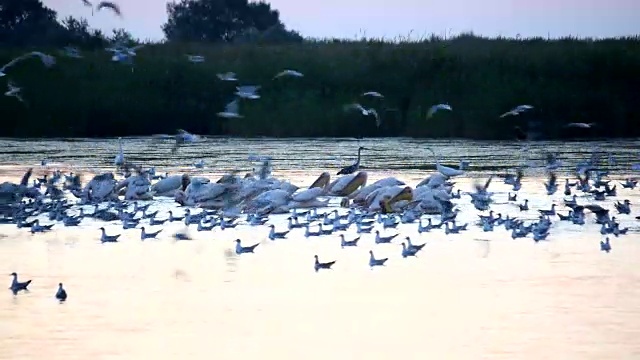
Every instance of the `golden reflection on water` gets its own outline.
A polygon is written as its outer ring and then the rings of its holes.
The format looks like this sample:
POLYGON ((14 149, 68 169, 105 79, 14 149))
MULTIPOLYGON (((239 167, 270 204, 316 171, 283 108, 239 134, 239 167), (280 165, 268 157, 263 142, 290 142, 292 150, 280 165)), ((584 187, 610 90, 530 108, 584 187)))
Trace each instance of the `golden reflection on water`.
MULTIPOLYGON (((14 297, 8 289, 0 299, 0 359, 332 359, 640 359, 640 240, 633 216, 620 215, 621 227, 632 227, 629 235, 612 239, 613 252, 606 254, 599 251, 600 234, 590 215, 584 228, 555 221, 548 242, 535 243, 530 239, 512 240, 503 228, 486 234, 472 225, 467 233, 447 236, 440 229, 419 236, 416 224, 398 226, 401 236, 410 235, 415 243, 428 242, 417 258, 401 259, 399 242, 373 246, 373 235, 363 236, 359 248, 340 249, 338 236, 304 239, 302 230, 294 230, 285 241, 266 241, 267 227, 239 226, 235 229, 191 233, 195 240, 174 242, 169 236, 184 225, 168 224, 158 240, 140 241, 138 230, 124 230, 115 224, 107 225, 108 234, 123 233, 120 244, 99 244, 99 224, 89 221, 80 228, 59 228, 51 233, 34 235, 10 225, 0 225, 0 269, 8 287, 12 270, 18 272, 23 280, 32 279, 31 291, 14 297), (236 237, 248 244, 260 242, 255 254, 230 255, 236 237), (367 265, 369 248, 379 257, 390 257, 386 267, 370 270, 367 265), (313 272, 313 254, 323 261, 338 260, 332 271, 313 272), (58 281, 64 283, 70 297, 61 305, 54 298, 58 281)), ((562 201, 562 193, 547 197, 539 180, 532 179, 525 183, 518 199, 530 198, 532 211, 520 214, 513 204, 504 204, 508 187, 495 181, 496 211, 534 220, 538 210, 562 201)), ((471 210, 468 197, 460 200, 460 223, 476 221, 478 212, 471 210)), ((415 186, 423 173, 373 174, 373 180, 393 174, 415 186)), ((298 185, 309 184, 317 174, 284 173, 298 185)), ((629 198, 633 204, 640 204, 638 190, 619 190, 618 199, 629 198)), ((285 216, 277 216, 272 219, 279 231, 286 226, 285 216)), ((456 179, 463 191, 471 187, 468 179, 456 179)), ((172 204, 169 200, 159 205, 162 215, 172 204)), ((355 237, 355 229, 348 230, 347 240, 355 237)), ((602 205, 612 208, 610 200, 602 205)))

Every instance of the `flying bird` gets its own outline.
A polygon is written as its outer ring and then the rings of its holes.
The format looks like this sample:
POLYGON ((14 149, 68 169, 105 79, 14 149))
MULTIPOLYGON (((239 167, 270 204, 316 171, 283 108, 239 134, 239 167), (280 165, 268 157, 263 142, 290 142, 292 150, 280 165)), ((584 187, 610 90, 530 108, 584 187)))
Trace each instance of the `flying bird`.
POLYGON ((575 128, 588 129, 592 128, 597 125, 596 124, 595 122, 590 122, 592 123, 569 123, 563 126, 566 128, 575 128))
POLYGON ((357 103, 355 103, 351 104, 345 105, 344 110, 347 111, 355 110, 359 111, 362 115, 367 116, 373 116, 376 121, 376 125, 378 128, 381 124, 381 120, 376 110, 373 108, 366 109, 361 105, 357 103))
POLYGON ((288 70, 283 70, 283 71, 275 75, 273 79, 275 80, 275 79, 286 76, 295 77, 303 77, 304 75, 298 71, 292 70, 286 69, 288 70))
POLYGON ((237 81, 237 78, 235 73, 233 72, 228 72, 224 73, 219 73, 215 75, 221 80, 224 81, 237 81))
POLYGON ((360 96, 367 97, 384 98, 384 97, 381 93, 374 91, 369 91, 362 94, 360 96))
POLYGON ((110 9, 117 15, 121 17, 123 16, 119 7, 116 3, 108 1, 101 1, 97 6, 97 11, 99 11, 104 8, 106 8, 110 9))
POLYGON ((520 105, 503 114, 499 117, 502 118, 508 116, 515 116, 527 111, 533 109, 533 106, 529 105, 520 105))
POLYGON ((242 118, 243 116, 238 113, 239 111, 239 102, 237 98, 236 98, 225 106, 225 110, 216 114, 220 117, 227 118, 242 118))
POLYGON ((9 90, 5 92, 5 96, 11 97, 15 97, 17 99, 21 102, 26 103, 22 97, 21 94, 21 88, 15 85, 13 82, 9 81, 7 85, 9 90))
POLYGON ((3 66, 0 70, 0 77, 7 75, 3 72, 7 69, 12 66, 23 60, 33 57, 39 57, 44 66, 48 68, 54 65, 56 62, 54 57, 37 51, 33 51, 22 55, 18 57, 13 59, 8 63, 3 66))
POLYGON ((428 111, 426 117, 427 119, 431 118, 434 114, 440 110, 445 110, 452 111, 452 109, 450 105, 446 104, 436 104, 438 105, 433 105, 428 111))

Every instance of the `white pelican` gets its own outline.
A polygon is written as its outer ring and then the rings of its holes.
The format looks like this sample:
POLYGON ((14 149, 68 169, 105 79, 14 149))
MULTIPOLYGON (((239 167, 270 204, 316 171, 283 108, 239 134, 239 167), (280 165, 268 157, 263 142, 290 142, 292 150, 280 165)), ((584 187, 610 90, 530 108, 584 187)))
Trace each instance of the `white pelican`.
POLYGON ((516 107, 505 113, 500 116, 502 118, 508 116, 514 116, 518 115, 523 112, 533 109, 533 106, 529 105, 520 105, 516 107))
POLYGON ((303 77, 304 75, 298 71, 286 69, 275 75, 273 79, 275 80, 275 79, 286 76, 295 77, 303 77))
POLYGON ((223 112, 219 112, 218 111, 217 116, 225 118, 242 118, 243 116, 239 114, 239 103, 238 98, 236 98, 225 106, 225 110, 223 112))
POLYGON ((359 173, 343 176, 335 180, 329 184, 328 189, 328 194, 335 196, 347 196, 355 192, 358 188, 366 186, 368 176, 366 172, 357 172, 359 173))
POLYGON ((441 165, 439 159, 434 150, 430 148, 426 148, 426 150, 431 151, 436 161, 436 167, 437 171, 444 175, 448 177, 451 177, 460 175, 464 174, 464 171, 441 165))
POLYGON ((428 119, 432 117, 437 111, 441 110, 445 110, 452 111, 452 109, 450 105, 446 104, 439 104, 431 106, 427 113, 426 118, 428 119))
POLYGON ((114 165, 118 166, 122 166, 124 164, 125 160, 123 150, 122 142, 122 138, 120 136, 118 139, 119 151, 117 155, 115 156, 114 161, 114 165))

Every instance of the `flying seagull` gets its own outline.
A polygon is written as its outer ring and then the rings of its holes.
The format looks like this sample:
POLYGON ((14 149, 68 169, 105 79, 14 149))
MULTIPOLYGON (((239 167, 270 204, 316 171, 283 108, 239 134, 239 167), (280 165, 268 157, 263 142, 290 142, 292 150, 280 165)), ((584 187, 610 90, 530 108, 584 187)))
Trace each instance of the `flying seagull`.
POLYGON ((123 16, 119 7, 116 3, 108 1, 101 1, 97 6, 97 11, 99 11, 104 8, 108 8, 112 10, 115 14, 121 17, 123 16))
POLYGON ((7 69, 12 66, 23 60, 33 57, 39 57, 42 62, 44 66, 48 68, 54 65, 56 61, 54 57, 37 51, 26 53, 20 56, 13 59, 8 63, 3 66, 0 70, 0 77, 7 75, 3 72, 7 69))

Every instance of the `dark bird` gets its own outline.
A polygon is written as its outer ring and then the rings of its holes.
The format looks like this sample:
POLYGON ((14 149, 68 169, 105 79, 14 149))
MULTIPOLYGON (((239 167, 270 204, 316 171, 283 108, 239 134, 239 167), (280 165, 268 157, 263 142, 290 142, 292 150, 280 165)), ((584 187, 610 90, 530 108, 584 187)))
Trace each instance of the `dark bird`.
POLYGON ((67 293, 65 289, 63 288, 63 284, 59 282, 59 286, 55 296, 56 298, 57 299, 62 302, 66 301, 67 297, 67 293))
POLYGON ((364 150, 370 150, 366 148, 361 146, 358 150, 358 154, 356 162, 353 164, 345 167, 340 170, 337 174, 338 175, 347 175, 351 174, 355 172, 359 169, 361 158, 361 151, 364 150))

